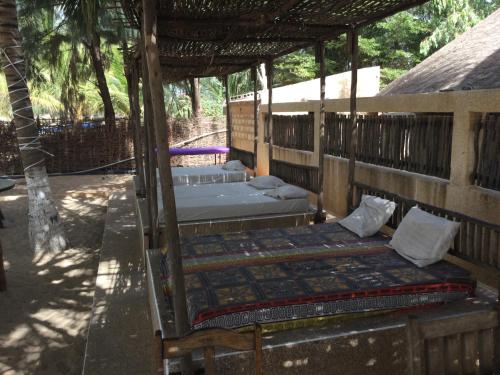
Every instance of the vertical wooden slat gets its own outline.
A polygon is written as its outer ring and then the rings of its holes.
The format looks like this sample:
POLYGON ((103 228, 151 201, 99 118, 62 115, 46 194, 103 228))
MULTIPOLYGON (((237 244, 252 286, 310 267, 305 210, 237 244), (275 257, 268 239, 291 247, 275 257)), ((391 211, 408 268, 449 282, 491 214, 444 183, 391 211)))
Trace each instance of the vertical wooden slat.
MULTIPOLYGON (((6 291, 7 289, 7 284, 5 271, 4 264, 3 253, 3 249, 0 241, 0 292, 6 291)), ((1 212, 0 214, 1 216, 1 212)))
POLYGON ((269 152, 268 150, 269 169, 271 169, 271 163, 273 159, 273 122, 272 101, 272 97, 273 73, 274 75, 273 68, 273 64, 272 60, 268 60, 266 64, 267 83, 268 89, 268 121, 267 125, 269 137, 268 141, 269 143, 268 148, 269 152))
POLYGON ((213 347, 205 347, 204 350, 204 365, 205 363, 204 373, 207 375, 215 375, 216 373, 215 358, 215 351, 213 347))
POLYGON ((495 334, 495 329, 489 329, 483 330, 479 333, 479 356, 480 370, 481 374, 488 374, 493 373, 494 368, 494 364, 495 334))
POLYGON ((355 165, 356 157, 355 155, 357 147, 357 75, 359 54, 358 53, 358 32, 354 26, 352 26, 349 34, 351 61, 351 82, 350 105, 350 114, 351 118, 349 130, 350 139, 349 156, 348 182, 347 201, 347 207, 348 209, 352 206, 353 190, 353 186, 355 178, 355 165))
POLYGON ((315 223, 325 223, 326 217, 323 212, 323 193, 324 171, 324 144, 325 122, 325 80, 326 74, 325 61, 325 47, 323 42, 318 44, 316 53, 319 60, 320 68, 320 118, 319 141, 319 151, 318 174, 318 185, 317 204, 317 208, 314 220, 315 223))
POLYGON ((223 78, 223 82, 225 91, 226 109, 226 145, 227 147, 231 147, 232 143, 232 121, 230 107, 230 97, 228 80, 228 76, 226 74, 223 78))
POLYGON ((465 374, 472 374, 477 373, 478 365, 477 367, 478 354, 477 356, 478 348, 477 332, 467 332, 462 335, 463 339, 463 347, 464 369, 465 374))
POLYGON ((156 165, 156 155, 154 151, 155 145, 152 117, 152 109, 151 98, 148 81, 148 68, 143 54, 142 58, 143 92, 144 116, 144 130, 146 153, 145 164, 147 197, 148 205, 148 219, 149 225, 148 238, 148 248, 158 248, 159 244, 158 212, 157 188, 156 165))
POLYGON ((253 157, 254 163, 253 162, 254 170, 254 176, 258 175, 257 174, 258 152, 258 100, 257 95, 258 97, 257 84, 257 68, 254 66, 251 71, 253 81, 254 95, 253 107, 254 141, 254 153, 253 157))

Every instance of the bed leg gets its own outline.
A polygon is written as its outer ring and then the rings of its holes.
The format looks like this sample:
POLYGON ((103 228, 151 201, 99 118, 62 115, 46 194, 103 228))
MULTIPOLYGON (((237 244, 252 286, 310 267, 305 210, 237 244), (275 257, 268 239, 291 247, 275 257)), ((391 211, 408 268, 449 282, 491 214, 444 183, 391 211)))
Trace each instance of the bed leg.
POLYGON ((204 349, 204 371, 205 375, 214 375, 216 374, 215 361, 215 351, 214 347, 207 347, 205 348, 204 349))
POLYGON ((418 319, 414 316, 410 315, 408 316, 407 327, 408 351, 408 363, 409 369, 408 373, 411 375, 423 375, 426 373, 425 368, 425 356, 423 343, 420 337, 418 327, 418 319))
POLYGON ((260 325, 256 325, 255 327, 255 331, 254 335, 255 339, 255 374, 258 375, 262 375, 262 329, 260 325))
POLYGON ((155 334, 155 344, 153 349, 154 351, 154 365, 155 373, 157 374, 168 375, 168 369, 166 374, 164 374, 164 370, 163 347, 163 341, 161 337, 161 334, 157 334, 156 336, 155 334))

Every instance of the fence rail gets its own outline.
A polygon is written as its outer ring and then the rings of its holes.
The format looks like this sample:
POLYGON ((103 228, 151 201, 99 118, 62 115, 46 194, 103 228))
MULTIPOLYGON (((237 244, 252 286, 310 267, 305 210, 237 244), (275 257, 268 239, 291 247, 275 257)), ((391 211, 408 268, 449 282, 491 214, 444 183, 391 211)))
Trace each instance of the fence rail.
MULTIPOLYGON (((46 156, 46 164, 48 173, 69 173, 94 168, 133 157, 133 130, 129 127, 128 119, 117 119, 115 127, 108 127, 100 120, 77 122, 58 120, 37 120, 42 148, 54 156, 46 156)), ((10 122, 0 122, 0 173, 11 174, 23 174, 14 124, 10 122)), ((133 161, 120 164, 119 169, 130 169, 134 167, 133 161)))
POLYGON ((480 117, 475 127, 474 148, 475 155, 474 182, 477 186, 496 190, 500 190, 500 113, 487 113, 484 118, 480 117))
POLYGON ((314 112, 307 115, 273 115, 273 144, 277 146, 293 149, 309 151, 314 151, 314 112))
MULTIPOLYGON (((358 116, 357 146, 356 157, 358 161, 449 179, 450 175, 452 131, 453 127, 453 114, 418 114, 416 115, 364 115, 358 116)), ((350 136, 349 132, 350 116, 334 113, 326 113, 325 143, 325 153, 349 159, 349 152, 350 136)))

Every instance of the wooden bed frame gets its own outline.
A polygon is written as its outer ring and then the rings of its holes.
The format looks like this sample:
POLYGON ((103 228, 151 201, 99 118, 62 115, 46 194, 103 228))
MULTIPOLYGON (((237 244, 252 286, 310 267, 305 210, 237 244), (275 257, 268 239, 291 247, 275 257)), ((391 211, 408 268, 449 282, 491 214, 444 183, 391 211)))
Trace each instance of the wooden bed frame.
MULTIPOLYGON (((263 337, 262 366, 264 373, 281 374, 311 374, 332 373, 346 375, 363 373, 378 374, 461 374, 468 373, 485 374, 500 373, 500 309, 496 291, 480 284, 476 297, 436 307, 328 323, 322 326, 298 328, 286 331, 274 332, 263 337)), ((454 247, 453 255, 461 266, 470 265, 477 275, 486 279, 490 285, 499 285, 500 264, 492 265, 491 259, 500 260, 500 242, 491 241, 500 231, 500 226, 494 225, 447 210, 419 203, 421 209, 461 222, 462 228, 454 247), (480 236, 481 241, 475 237, 462 242, 462 231, 480 236), (487 248, 487 258, 483 250, 485 243, 487 248), (488 242, 485 233, 491 233, 488 242)), ((148 283, 154 335, 159 348, 157 352, 158 360, 164 364, 165 373, 179 371, 179 363, 167 359, 164 343, 175 344, 173 321, 173 317, 166 307, 160 283, 159 250, 147 250, 148 283)), ((251 373, 256 368, 254 351, 226 351, 217 352, 215 363, 218 374, 251 373)), ((398 202, 398 210, 389 224, 396 227, 407 210, 418 202, 397 195, 356 183, 353 207, 359 202, 361 195, 367 193, 388 197, 398 202)), ((202 354, 195 351, 192 355, 196 368, 203 368, 202 354)), ((210 330, 204 330, 204 335, 210 335, 210 330)), ((219 330, 212 330, 215 337, 219 330)), ((261 350, 255 345, 254 350, 261 350)))
MULTIPOLYGON (((310 224, 314 218, 315 210, 311 206, 309 211, 304 213, 276 214, 222 219, 194 221, 184 222, 179 224, 179 232, 181 236, 204 235, 222 233, 236 232, 257 229, 300 226, 310 224)), ((136 208, 137 226, 141 239, 141 249, 145 252, 149 247, 149 225, 147 211, 147 200, 145 199, 136 197, 136 208)), ((165 239, 165 233, 163 225, 160 225, 160 242, 165 239)))

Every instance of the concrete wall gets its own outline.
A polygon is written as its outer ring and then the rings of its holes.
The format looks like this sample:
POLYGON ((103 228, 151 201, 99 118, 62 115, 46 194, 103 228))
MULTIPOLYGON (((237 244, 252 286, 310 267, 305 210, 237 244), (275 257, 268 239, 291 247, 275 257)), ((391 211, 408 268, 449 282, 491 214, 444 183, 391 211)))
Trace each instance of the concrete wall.
MULTIPOLYGON (((442 207, 495 223, 500 225, 500 192, 482 188, 472 185, 471 180, 474 162, 474 125, 478 116, 486 112, 500 112, 500 90, 481 90, 479 91, 468 91, 376 97, 358 98, 358 111, 366 112, 452 112, 454 116, 452 144, 451 177, 447 180, 358 162, 356 169, 356 180, 369 185, 437 206, 442 207)), ((324 168, 325 178, 324 203, 327 210, 339 215, 346 215, 347 160, 326 155, 324 168)), ((318 165, 319 155, 319 101, 309 101, 290 103, 273 103, 273 113, 286 112, 315 112, 315 152, 309 152, 273 147, 274 158, 294 163, 314 166, 318 165)), ((264 142, 264 115, 267 111, 267 104, 261 104, 259 110, 258 175, 268 174, 268 144, 264 142)), ((326 100, 325 106, 327 112, 349 112, 349 99, 326 100)), ((235 132, 234 139, 235 144, 246 145, 245 149, 253 150, 253 144, 249 138, 242 140, 235 132)), ((249 102, 236 102, 231 104, 231 109, 237 111, 238 106, 246 106, 249 102)), ((249 104, 253 112, 253 101, 249 104)))

